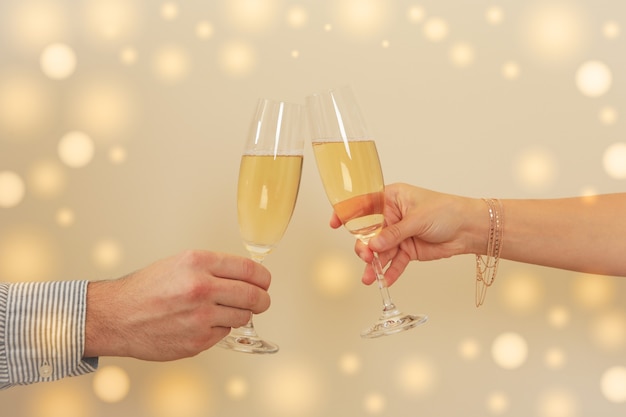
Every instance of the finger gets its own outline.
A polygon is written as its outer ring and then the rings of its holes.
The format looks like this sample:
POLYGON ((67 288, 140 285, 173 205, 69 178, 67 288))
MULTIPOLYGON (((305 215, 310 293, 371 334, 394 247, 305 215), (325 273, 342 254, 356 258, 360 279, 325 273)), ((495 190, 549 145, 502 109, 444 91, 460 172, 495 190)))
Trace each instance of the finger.
POLYGON ((362 277, 362 282, 366 285, 370 285, 376 281, 376 276, 373 267, 369 263, 365 268, 362 277))
POLYGON ((213 299, 214 303, 224 306, 244 310, 251 311, 256 314, 262 313, 268 309, 271 303, 269 294, 264 290, 256 286, 240 281, 224 279, 216 279, 213 284, 213 299))
POLYGON ((371 250, 379 253, 390 249, 400 244, 404 240, 413 236, 415 228, 406 220, 401 220, 401 221, 383 228, 378 235, 372 238, 369 243, 369 246, 371 250))
POLYGON ((333 212, 329 223, 331 228, 336 229, 342 226, 343 224, 335 212, 333 212))
POLYGON ((201 262, 205 269, 214 276, 231 279, 244 281, 266 290, 268 289, 271 281, 271 275, 268 269, 261 264, 252 260, 252 259, 230 254, 222 254, 210 252, 200 252, 198 262, 201 262))
POLYGON ((389 286, 396 282, 405 270, 410 261, 410 259, 407 253, 403 251, 399 251, 396 255, 392 260, 389 266, 385 272, 385 280, 389 286))

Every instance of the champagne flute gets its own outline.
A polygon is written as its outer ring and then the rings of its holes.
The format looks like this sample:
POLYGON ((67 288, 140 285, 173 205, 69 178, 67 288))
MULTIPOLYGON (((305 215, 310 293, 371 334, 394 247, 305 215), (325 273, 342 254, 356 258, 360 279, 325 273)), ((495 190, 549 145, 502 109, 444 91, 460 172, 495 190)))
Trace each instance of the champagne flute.
MULTIPOLYGON (((326 194, 336 213, 346 229, 365 244, 380 231, 384 222, 383 212, 384 204, 384 183, 375 141, 369 133, 354 96, 350 88, 347 86, 310 95, 305 100, 310 123, 312 144, 317 166, 326 194)), ((383 276, 383 270, 377 253, 374 253, 373 266, 383 302, 383 310, 377 321, 360 333, 363 338, 372 338, 396 333, 416 327, 427 320, 427 315, 417 315, 405 314, 396 307, 391 298, 383 276)))
MULTIPOLYGON (((304 116, 303 108, 298 104, 283 102, 267 99, 259 99, 240 162, 237 199, 238 223, 243 242, 252 259, 261 263, 281 239, 292 216, 299 189, 303 159, 304 134, 302 120, 304 116)), ((236 329, 232 329, 230 334, 219 342, 220 347, 246 353, 276 353, 279 348, 275 343, 260 338, 255 330, 252 317, 246 325, 236 329)))

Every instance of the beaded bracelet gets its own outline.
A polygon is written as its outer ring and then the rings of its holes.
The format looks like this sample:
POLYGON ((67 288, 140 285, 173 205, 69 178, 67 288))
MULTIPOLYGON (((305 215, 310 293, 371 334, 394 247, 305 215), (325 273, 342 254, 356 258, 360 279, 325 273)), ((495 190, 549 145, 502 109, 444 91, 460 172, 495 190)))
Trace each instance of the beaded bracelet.
POLYGON ((476 283, 475 296, 476 308, 484 303, 487 290, 493 283, 496 277, 502 247, 503 225, 503 209, 500 200, 496 199, 483 199, 486 203, 488 207, 490 222, 486 255, 486 260, 480 255, 476 254, 476 283))

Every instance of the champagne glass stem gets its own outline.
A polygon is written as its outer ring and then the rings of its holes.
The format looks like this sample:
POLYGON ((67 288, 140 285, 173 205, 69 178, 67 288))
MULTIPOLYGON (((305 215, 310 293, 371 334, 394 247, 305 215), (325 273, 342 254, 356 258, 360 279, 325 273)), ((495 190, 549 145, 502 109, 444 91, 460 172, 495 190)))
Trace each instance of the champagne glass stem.
POLYGON ((384 275, 381 263, 379 258, 378 253, 374 252, 374 257, 372 261, 372 265, 374 269, 375 274, 379 290, 381 295, 384 308, 383 307, 383 312, 394 311, 396 307, 391 298, 388 287, 384 278, 384 275))

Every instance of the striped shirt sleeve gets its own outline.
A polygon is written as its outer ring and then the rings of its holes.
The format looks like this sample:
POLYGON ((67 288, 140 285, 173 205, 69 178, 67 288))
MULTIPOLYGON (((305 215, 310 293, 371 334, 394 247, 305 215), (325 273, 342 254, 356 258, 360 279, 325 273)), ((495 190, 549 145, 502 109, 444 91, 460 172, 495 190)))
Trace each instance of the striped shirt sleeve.
POLYGON ((70 376, 76 376, 95 371, 98 365, 97 358, 83 359, 86 307, 87 281, 62 281, 64 282, 0 283, 0 390, 16 385, 23 385, 56 380, 70 376))

